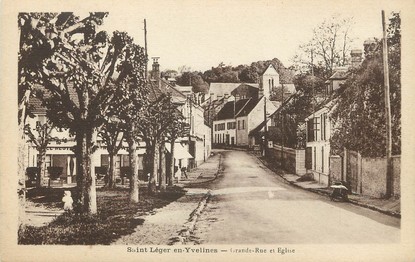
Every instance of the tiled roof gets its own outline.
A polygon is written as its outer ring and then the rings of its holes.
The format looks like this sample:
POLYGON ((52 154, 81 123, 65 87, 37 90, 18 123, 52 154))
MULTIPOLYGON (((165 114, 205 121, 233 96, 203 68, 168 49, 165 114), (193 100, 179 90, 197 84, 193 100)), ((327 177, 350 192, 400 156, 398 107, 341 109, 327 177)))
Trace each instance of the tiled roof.
POLYGON ((235 115, 235 112, 238 112, 245 106, 250 99, 242 99, 235 102, 233 101, 226 103, 216 116, 215 120, 233 119, 235 115))
POLYGON ((246 116, 253 110, 260 100, 251 98, 248 100, 246 104, 239 112, 237 110, 237 117, 246 116))
MULTIPOLYGON (((41 85, 37 84, 34 88, 33 96, 30 97, 28 103, 29 109, 31 113, 39 114, 43 114, 46 113, 46 108, 43 104, 43 103, 42 99, 36 96, 36 93, 40 92, 43 96, 46 99, 50 97, 50 92, 41 85)), ((74 87, 73 83, 68 83, 67 86, 69 94, 70 100, 77 106, 79 106, 79 102, 78 95, 75 88, 74 87)))
POLYGON ((333 80, 343 80, 347 78, 348 72, 345 70, 339 70, 337 71, 328 79, 333 80))
POLYGON ((209 93, 213 93, 215 96, 216 99, 218 96, 222 96, 223 97, 226 93, 230 95, 232 91, 240 85, 242 84, 240 83, 212 83, 210 84, 209 93))

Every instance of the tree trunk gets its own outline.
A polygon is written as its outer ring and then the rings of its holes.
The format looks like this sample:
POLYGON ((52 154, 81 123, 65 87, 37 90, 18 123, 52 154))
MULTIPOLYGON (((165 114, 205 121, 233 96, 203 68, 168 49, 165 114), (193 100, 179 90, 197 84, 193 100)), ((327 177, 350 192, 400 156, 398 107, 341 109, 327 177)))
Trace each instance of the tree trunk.
POLYGON ((156 192, 156 176, 158 175, 159 163, 159 143, 158 141, 154 141, 152 152, 153 159, 152 160, 152 172, 150 173, 150 177, 148 183, 148 185, 149 193, 152 194, 156 192))
POLYGON ((38 171, 36 185, 37 188, 41 187, 42 178, 43 180, 44 178, 44 166, 46 155, 46 147, 45 149, 41 149, 39 152, 39 157, 37 163, 38 171))
POLYGON ((174 184, 174 180, 175 168, 174 170, 175 164, 175 157, 174 159, 175 145, 174 141, 175 140, 171 141, 171 159, 170 166, 167 168, 169 169, 168 174, 168 184, 169 186, 173 186, 174 184))
POLYGON ((166 159, 165 148, 165 144, 164 139, 163 139, 160 146, 160 158, 159 156, 160 162, 160 175, 159 186, 160 190, 165 191, 166 187, 166 159))
POLYGON ((27 145, 25 137, 24 130, 26 115, 26 108, 31 92, 30 88, 29 90, 26 90, 21 101, 19 103, 18 108, 19 106, 18 125, 19 125, 18 130, 18 188, 19 216, 21 222, 25 221, 25 209, 26 189, 25 185, 26 175, 26 161, 27 145))
POLYGON ((138 170, 138 159, 137 148, 137 144, 131 136, 131 135, 128 136, 129 154, 129 161, 131 173, 130 184, 130 201, 134 203, 138 203, 139 201, 139 191, 138 170))
POLYGON ((76 136, 78 149, 76 153, 77 163, 77 184, 79 191, 79 200, 82 207, 82 211, 91 214, 96 214, 97 212, 96 194, 95 181, 95 176, 92 177, 91 167, 91 160, 92 134, 92 130, 78 130, 76 136))
POLYGON ((115 182, 115 169, 116 159, 114 154, 113 153, 109 153, 109 158, 108 175, 108 187, 111 188, 115 188, 116 183, 115 182))

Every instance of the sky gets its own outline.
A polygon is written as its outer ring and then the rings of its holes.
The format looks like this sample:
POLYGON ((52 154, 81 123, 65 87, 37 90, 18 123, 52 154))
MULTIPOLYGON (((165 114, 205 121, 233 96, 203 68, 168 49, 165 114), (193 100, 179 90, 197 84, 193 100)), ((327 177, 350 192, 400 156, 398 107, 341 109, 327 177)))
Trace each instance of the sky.
POLYGON ((400 11, 380 2, 350 1, 250 1, 245 0, 235 1, 170 1, 159 2, 131 2, 128 6, 122 5, 107 10, 110 14, 106 19, 102 28, 108 31, 118 30, 127 32, 134 37, 135 43, 144 46, 144 18, 147 22, 147 37, 149 57, 160 57, 159 61, 162 70, 171 69, 176 70, 181 66, 186 65, 193 70, 204 71, 222 62, 228 65, 250 64, 255 61, 279 58, 286 67, 292 65, 292 59, 301 43, 307 42, 312 37, 312 30, 324 20, 334 15, 338 16, 353 17, 355 22, 352 32, 355 39, 352 48, 362 48, 363 41, 370 37, 381 37, 382 33, 381 16, 381 10, 385 9, 387 15, 393 10, 400 11))

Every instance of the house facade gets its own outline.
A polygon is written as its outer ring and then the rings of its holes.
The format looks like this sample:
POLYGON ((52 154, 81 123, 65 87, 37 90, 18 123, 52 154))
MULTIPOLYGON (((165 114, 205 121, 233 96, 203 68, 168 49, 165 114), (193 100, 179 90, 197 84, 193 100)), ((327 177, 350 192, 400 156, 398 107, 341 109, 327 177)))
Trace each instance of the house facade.
POLYGON ((331 109, 335 101, 331 101, 305 119, 307 127, 306 138, 306 168, 307 172, 312 173, 315 180, 328 186, 329 182, 330 166, 329 168, 330 148, 330 141, 332 125, 330 118, 331 109))
MULTIPOLYGON (((254 140, 250 134, 250 133, 265 121, 264 109, 267 117, 274 113, 278 109, 275 105, 264 96, 257 100, 252 99, 236 114, 236 144, 239 146, 252 148, 252 147, 259 142, 254 140)), ((269 121, 267 121, 267 125, 271 125, 269 121)))

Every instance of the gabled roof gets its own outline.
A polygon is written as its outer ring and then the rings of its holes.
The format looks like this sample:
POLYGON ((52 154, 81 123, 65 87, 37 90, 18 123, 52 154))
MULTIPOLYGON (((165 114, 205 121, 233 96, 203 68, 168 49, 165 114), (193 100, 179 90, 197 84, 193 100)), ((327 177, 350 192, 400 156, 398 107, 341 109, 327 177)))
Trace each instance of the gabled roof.
MULTIPOLYGON (((43 101, 38 97, 36 97, 36 92, 41 92, 44 98, 46 99, 50 97, 51 95, 50 91, 49 91, 39 84, 35 84, 34 87, 34 91, 28 102, 28 109, 29 109, 31 113, 38 114, 45 114, 46 112, 46 107, 43 105, 43 101)), ((73 82, 72 84, 71 82, 67 84, 68 91, 70 99, 75 105, 79 106, 79 101, 77 93, 75 88, 74 87, 73 82)))
POLYGON ((173 104, 174 103, 185 103, 186 99, 187 99, 186 95, 185 95, 168 82, 166 80, 160 79, 160 86, 157 86, 157 84, 154 80, 149 82, 150 90, 149 99, 151 100, 156 98, 163 94, 167 95, 169 92, 171 95, 173 104))
POLYGON ((339 70, 335 72, 329 79, 330 80, 345 80, 347 78, 348 74, 347 70, 339 70))
POLYGON ((209 93, 213 93, 216 97, 217 98, 219 96, 224 96, 224 94, 228 94, 230 95, 232 91, 240 85, 242 84, 240 83, 210 83, 209 92, 209 93))
POLYGON ((279 74, 277 70, 276 69, 273 64, 269 64, 271 65, 268 65, 267 69, 266 67, 265 70, 261 73, 261 77, 263 75, 269 71, 271 73, 272 69, 275 70, 275 73, 273 72, 272 72, 273 74, 277 73, 278 74, 279 74))
POLYGON ((249 136, 252 136, 256 134, 264 128, 265 124, 265 123, 269 121, 269 118, 267 118, 266 122, 265 120, 263 121, 256 127, 249 132, 249 136))
POLYGON ((232 119, 235 117, 235 113, 237 113, 246 106, 250 99, 242 99, 240 100, 239 100, 234 103, 234 101, 229 102, 224 105, 222 109, 218 112, 215 118, 215 120, 219 120, 232 119))
POLYGON ((247 101, 246 105, 238 112, 237 110, 237 114, 236 117, 239 117, 246 116, 253 110, 260 100, 251 98, 247 101))

